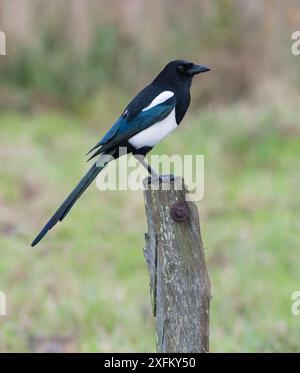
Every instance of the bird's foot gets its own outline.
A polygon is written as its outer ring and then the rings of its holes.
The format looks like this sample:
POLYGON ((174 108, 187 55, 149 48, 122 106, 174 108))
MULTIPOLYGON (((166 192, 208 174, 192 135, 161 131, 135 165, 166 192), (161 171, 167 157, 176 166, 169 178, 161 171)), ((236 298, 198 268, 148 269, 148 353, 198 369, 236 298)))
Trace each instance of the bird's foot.
POLYGON ((152 177, 150 176, 148 176, 147 179, 147 184, 150 185, 151 185, 152 181, 152 177))
POLYGON ((160 175, 159 178, 159 182, 161 183, 166 182, 170 182, 175 180, 175 176, 171 174, 169 175, 160 175))
POLYGON ((150 185, 151 185, 152 182, 158 180, 160 184, 166 182, 170 182, 175 180, 175 176, 171 174, 169 175, 165 175, 149 176, 147 179, 147 184, 150 185))

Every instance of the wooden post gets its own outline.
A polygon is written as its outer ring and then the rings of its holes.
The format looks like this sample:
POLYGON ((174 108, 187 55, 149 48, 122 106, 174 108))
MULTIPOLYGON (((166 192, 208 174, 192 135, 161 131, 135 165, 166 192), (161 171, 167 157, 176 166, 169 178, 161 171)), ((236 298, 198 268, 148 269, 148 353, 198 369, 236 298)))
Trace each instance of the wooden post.
POLYGON ((148 226, 148 232, 145 236, 146 242, 144 253, 150 274, 150 289, 154 314, 156 320, 157 351, 161 352, 196 353, 209 351, 209 324, 210 284, 205 263, 204 251, 200 233, 200 228, 197 208, 195 202, 185 202, 186 191, 183 180, 177 176, 173 182, 164 176, 163 182, 159 183, 158 179, 151 179, 151 187, 148 183, 148 179, 144 180, 144 192, 145 204, 148 226))

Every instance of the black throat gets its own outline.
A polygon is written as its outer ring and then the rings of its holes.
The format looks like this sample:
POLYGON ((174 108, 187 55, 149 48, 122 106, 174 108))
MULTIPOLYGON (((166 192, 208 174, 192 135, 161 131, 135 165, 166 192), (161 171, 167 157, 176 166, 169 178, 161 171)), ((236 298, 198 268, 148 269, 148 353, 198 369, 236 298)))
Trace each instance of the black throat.
POLYGON ((171 72, 163 71, 156 77, 152 83, 152 85, 156 86, 163 90, 169 90, 174 92, 177 103, 175 110, 177 124, 181 124, 180 123, 184 117, 187 110, 190 104, 190 89, 192 81, 192 77, 187 77, 184 79, 178 79, 178 75, 171 72))

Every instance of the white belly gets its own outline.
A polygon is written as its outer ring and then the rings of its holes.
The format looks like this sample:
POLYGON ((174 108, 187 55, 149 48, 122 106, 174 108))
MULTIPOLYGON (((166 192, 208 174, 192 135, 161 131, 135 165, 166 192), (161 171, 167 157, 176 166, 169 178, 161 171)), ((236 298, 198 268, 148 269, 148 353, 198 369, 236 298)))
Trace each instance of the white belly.
POLYGON ((153 147, 161 141, 174 130, 177 126, 175 115, 175 109, 174 108, 170 114, 167 117, 161 121, 142 131, 129 139, 128 142, 137 149, 144 147, 153 147))

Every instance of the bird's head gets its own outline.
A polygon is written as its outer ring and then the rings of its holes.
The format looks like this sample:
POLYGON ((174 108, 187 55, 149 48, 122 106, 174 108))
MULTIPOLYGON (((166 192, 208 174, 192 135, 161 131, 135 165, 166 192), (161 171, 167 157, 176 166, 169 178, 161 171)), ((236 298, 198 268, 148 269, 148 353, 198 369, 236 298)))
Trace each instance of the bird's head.
POLYGON ((189 61, 183 60, 176 60, 169 62, 159 74, 155 80, 157 81, 176 84, 177 83, 190 84, 194 76, 198 74, 210 71, 210 69, 206 66, 193 63, 189 61))

